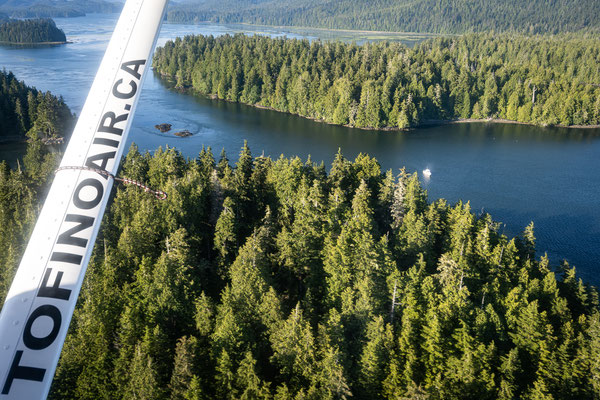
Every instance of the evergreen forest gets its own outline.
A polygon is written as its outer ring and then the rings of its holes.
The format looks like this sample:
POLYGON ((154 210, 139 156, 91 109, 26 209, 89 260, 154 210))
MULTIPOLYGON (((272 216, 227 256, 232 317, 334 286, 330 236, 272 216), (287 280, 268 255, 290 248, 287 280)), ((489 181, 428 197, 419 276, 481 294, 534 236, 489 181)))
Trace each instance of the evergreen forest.
POLYGON ((11 19, 2 23, 0 20, 0 42, 19 44, 56 43, 66 43, 66 37, 63 31, 56 26, 55 22, 51 19, 29 19, 25 20, 11 19))
POLYGON ((42 92, 28 86, 19 80, 10 72, 0 71, 0 141, 17 140, 40 138, 69 137, 74 123, 74 118, 64 101, 48 92, 42 92))
MULTIPOLYGON (((491 215, 472 211, 469 203, 430 199, 416 175, 404 169, 383 171, 377 160, 364 153, 349 161, 340 150, 328 165, 298 158, 254 156, 246 142, 233 162, 223 150, 218 157, 208 147, 189 160, 171 147, 143 153, 133 144, 121 163, 120 175, 169 193, 163 202, 133 186, 114 186, 51 389, 49 399, 296 400, 434 400, 451 399, 596 400, 600 398, 600 302, 597 290, 579 279, 574 267, 565 262, 552 266, 547 256, 536 253, 536 234, 533 221, 516 237, 507 237, 491 215)), ((600 42, 594 31, 598 25, 597 1, 557 0, 553 7, 502 0, 492 7, 480 2, 418 0, 410 3, 387 0, 330 1, 248 0, 236 12, 224 12, 229 0, 198 5, 176 4, 168 16, 175 21, 205 20, 457 33, 494 29, 501 33, 477 33, 429 40, 411 49, 396 43, 356 44, 243 36, 189 36, 171 41, 156 51, 153 68, 185 90, 229 101, 274 109, 330 123, 368 129, 404 129, 434 122, 470 119, 502 119, 539 125, 600 125, 600 42)), ((0 139, 29 138, 28 151, 15 169, 0 161, 0 302, 5 298, 62 153, 42 143, 44 138, 69 135, 74 118, 62 99, 27 86, 8 71, 0 72, 0 139)), ((0 10, 14 8, 16 0, 0 1, 0 10)), ((73 2, 51 2, 48 10, 73 2)))
POLYGON ((249 37, 241 34, 221 37, 189 36, 169 42, 155 52, 154 65, 156 72, 176 80, 178 87, 221 99, 269 108, 335 124, 371 129, 398 128, 402 129, 445 120, 486 119, 501 119, 539 125, 600 125, 600 42, 595 35, 567 34, 552 36, 531 36, 485 33, 427 40, 413 49, 397 43, 368 43, 363 45, 291 39, 277 39, 260 36, 249 37))
MULTIPOLYGON (((164 203, 133 187, 117 186, 99 235, 51 391, 50 399, 518 399, 596 399, 600 394, 600 315, 597 291, 580 281, 570 265, 550 266, 547 257, 536 258, 533 223, 517 238, 507 238, 489 214, 474 214, 467 203, 448 204, 445 200, 429 201, 415 174, 382 172, 376 160, 362 153, 352 162, 337 153, 328 172, 324 165, 293 158, 254 157, 245 144, 234 166, 223 152, 217 161, 208 148, 195 159, 185 159, 173 148, 142 154, 133 145, 123 162, 121 175, 146 182, 170 193, 164 203)), ((0 167, 1 246, 0 297, 4 297, 36 217, 38 206, 58 158, 37 142, 32 143, 21 170, 0 167)))
POLYGON ((377 31, 447 33, 460 34, 474 32, 516 32, 533 34, 587 31, 597 31, 600 24, 600 2, 593 0, 532 0, 524 2, 519 0, 361 0, 194 0, 172 5, 168 14, 169 22, 198 22, 209 21, 221 23, 247 23, 264 25, 315 27, 333 29, 348 29, 377 31))
POLYGON ((79 17, 84 16, 88 13, 111 13, 120 12, 123 6, 121 3, 102 0, 46 0, 42 1, 36 0, 0 0, 0 12, 3 12, 15 18, 47 18, 70 17, 79 17))

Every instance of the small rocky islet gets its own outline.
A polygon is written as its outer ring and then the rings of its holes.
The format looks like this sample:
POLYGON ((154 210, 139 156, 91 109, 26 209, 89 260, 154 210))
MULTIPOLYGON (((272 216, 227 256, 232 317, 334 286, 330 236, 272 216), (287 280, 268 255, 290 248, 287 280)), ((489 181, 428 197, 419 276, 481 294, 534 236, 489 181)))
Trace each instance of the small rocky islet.
MULTIPOLYGON (((170 132, 172 128, 172 124, 164 123, 156 125, 154 127, 162 133, 165 133, 170 132)), ((180 137, 189 137, 193 135, 190 131, 186 129, 187 130, 178 131, 173 133, 173 135, 180 137)))

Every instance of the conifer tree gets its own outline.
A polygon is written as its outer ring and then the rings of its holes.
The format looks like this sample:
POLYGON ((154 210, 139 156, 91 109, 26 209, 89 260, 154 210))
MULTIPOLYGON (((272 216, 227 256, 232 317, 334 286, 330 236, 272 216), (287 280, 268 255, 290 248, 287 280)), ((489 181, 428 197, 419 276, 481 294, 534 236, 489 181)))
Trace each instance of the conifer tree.
POLYGON ((214 245, 217 252, 218 262, 220 269, 219 273, 222 278, 226 278, 228 268, 235 258, 238 245, 238 227, 236 215, 237 207, 232 198, 227 197, 223 204, 223 209, 219 218, 216 223, 215 230, 214 245))
POLYGON ((197 365, 196 357, 198 342, 194 337, 184 337, 178 340, 175 355, 173 371, 169 385, 171 400, 187 400, 191 397, 198 399, 202 398, 202 394, 198 386, 198 377, 196 374, 196 366, 197 365), (196 381, 196 388, 192 388, 192 382, 196 381))

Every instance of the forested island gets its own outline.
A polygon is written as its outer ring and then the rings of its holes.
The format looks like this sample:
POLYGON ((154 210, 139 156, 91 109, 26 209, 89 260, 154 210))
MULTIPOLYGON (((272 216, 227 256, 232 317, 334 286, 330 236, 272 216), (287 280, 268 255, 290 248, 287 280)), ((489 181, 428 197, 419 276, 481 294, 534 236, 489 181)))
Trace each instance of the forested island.
POLYGON ((119 12, 123 6, 121 3, 102 0, 49 0, 41 2, 36 0, 0 0, 0 12, 3 12, 15 18, 46 18, 69 17, 79 17, 84 16, 88 13, 112 13, 119 12))
POLYGON ((0 43, 19 44, 62 44, 66 43, 66 36, 62 30, 58 28, 52 19, 45 18, 43 19, 28 19, 24 20, 10 19, 0 23, 0 43))
POLYGON ((439 121, 500 119, 538 125, 593 126, 600 124, 600 63, 600 42, 595 35, 566 34, 554 36, 525 36, 517 34, 471 34, 458 37, 430 39, 412 49, 397 43, 370 43, 360 46, 338 42, 279 39, 257 36, 251 37, 240 35, 219 37, 189 36, 169 42, 155 52, 154 67, 158 73, 176 80, 178 86, 204 95, 295 114, 329 123, 369 129, 402 129, 439 121))
POLYGON ((44 139, 70 136, 74 122, 74 118, 64 101, 48 92, 42 92, 28 86, 23 82, 19 81, 11 72, 0 71, 0 120, 2 128, 0 132, 0 141, 14 140, 21 141, 27 139, 44 139))
POLYGON ((553 33, 583 31, 598 31, 600 26, 600 3, 595 0, 565 0, 548 2, 544 0, 532 0, 525 3, 519 0, 468 0, 328 0, 324 1, 306 0, 196 0, 172 5, 168 14, 168 21, 186 23, 208 21, 223 23, 247 23, 263 25, 316 27, 320 28, 402 32, 455 33, 487 32, 553 33))

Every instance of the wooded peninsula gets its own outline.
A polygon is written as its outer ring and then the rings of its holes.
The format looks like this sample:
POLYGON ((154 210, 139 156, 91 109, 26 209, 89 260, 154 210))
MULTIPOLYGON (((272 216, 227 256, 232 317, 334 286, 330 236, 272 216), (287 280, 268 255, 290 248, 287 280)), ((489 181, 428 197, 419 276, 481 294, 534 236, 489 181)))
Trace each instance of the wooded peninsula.
MULTIPOLYGON (((122 161, 118 175, 169 194, 164 202, 134 186, 114 185, 48 399, 241 400, 497 400, 600 400, 600 299, 597 289, 583 282, 569 263, 554 264, 536 250, 536 230, 532 222, 516 237, 505 236, 501 223, 485 212, 473 212, 468 202, 429 199, 417 176, 403 169, 383 171, 377 160, 364 153, 349 161, 339 150, 328 166, 310 159, 255 157, 245 142, 233 163, 224 150, 216 158, 211 148, 203 148, 196 158, 187 158, 171 147, 143 153, 133 144, 122 161)), ((168 42, 154 54, 154 70, 190 93, 286 112, 327 123, 374 130, 404 129, 448 121, 500 119, 535 125, 600 126, 600 2, 596 0, 334 0, 205 0, 173 4, 167 16, 172 23, 209 21, 385 31, 423 32, 451 35, 427 40, 412 48, 389 42, 357 44, 252 36, 188 36, 168 42)), ((0 139, 28 140, 27 151, 14 168, 0 161, 0 302, 5 299, 61 157, 60 148, 43 145, 47 137, 69 136, 75 118, 61 98, 29 87, 8 71, 0 71, 0 139)), ((83 15, 90 11, 113 12, 123 5, 99 0, 0 0, 0 11, 12 17, 83 15)), ((17 21, 3 19, 0 41, 23 43, 66 41, 52 20, 17 21)))
POLYGON ((272 109, 330 123, 368 129, 403 129, 433 122, 474 119, 479 120, 500 119, 538 125, 593 126, 600 124, 600 42, 596 35, 566 34, 551 36, 526 36, 518 34, 497 34, 485 33, 427 40, 412 49, 397 43, 368 43, 360 46, 353 44, 239 35, 218 37, 188 36, 171 41, 155 52, 154 67, 158 73, 176 80, 178 86, 203 95, 272 109))

